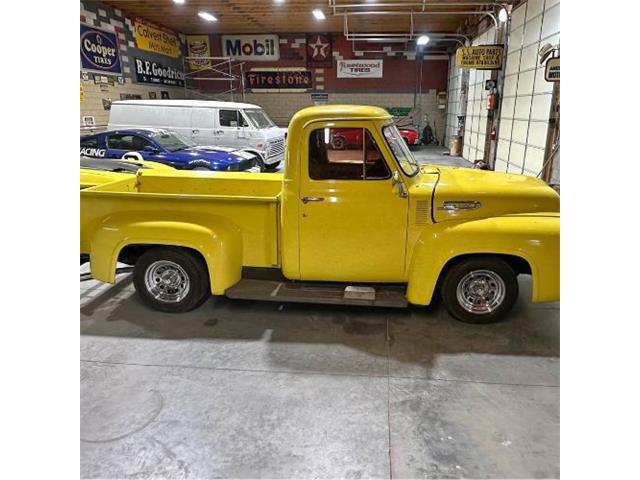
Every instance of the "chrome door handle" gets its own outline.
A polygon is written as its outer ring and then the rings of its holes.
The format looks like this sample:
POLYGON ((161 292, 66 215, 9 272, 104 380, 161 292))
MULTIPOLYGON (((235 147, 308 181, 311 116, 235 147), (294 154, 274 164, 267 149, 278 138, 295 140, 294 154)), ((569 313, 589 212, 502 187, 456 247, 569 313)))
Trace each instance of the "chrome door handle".
POLYGON ((193 134, 198 134, 199 132, 199 130, 197 129, 195 129, 193 130, 192 131, 193 134))
POLYGON ((300 200, 305 204, 309 202, 319 202, 324 201, 324 197, 304 197, 300 200))
POLYGON ((214 130, 214 134, 220 135, 225 133, 223 132, 225 131, 220 130, 216 130, 215 132, 214 130))

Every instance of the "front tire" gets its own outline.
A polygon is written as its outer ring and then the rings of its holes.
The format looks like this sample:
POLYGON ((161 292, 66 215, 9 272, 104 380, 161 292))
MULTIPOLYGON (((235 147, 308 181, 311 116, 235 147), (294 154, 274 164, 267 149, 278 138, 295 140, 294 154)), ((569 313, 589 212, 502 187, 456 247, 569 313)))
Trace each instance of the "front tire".
POLYGON ((208 270, 202 259, 189 250, 173 247, 157 247, 149 250, 140 256, 134 267, 133 277, 135 289, 144 302, 154 309, 164 312, 173 313, 180 313, 192 310, 201 305, 210 295, 210 288, 208 270))
POLYGON ((473 258, 462 260, 452 266, 447 272, 442 283, 441 293, 447 310, 455 318, 466 323, 483 324, 498 322, 511 310, 518 296, 518 290, 517 275, 509 264, 500 258, 488 256, 480 258, 473 258))
POLYGON ((265 165, 265 170, 269 172, 273 172, 277 170, 280 165, 281 162, 276 162, 274 163, 269 165, 265 165))

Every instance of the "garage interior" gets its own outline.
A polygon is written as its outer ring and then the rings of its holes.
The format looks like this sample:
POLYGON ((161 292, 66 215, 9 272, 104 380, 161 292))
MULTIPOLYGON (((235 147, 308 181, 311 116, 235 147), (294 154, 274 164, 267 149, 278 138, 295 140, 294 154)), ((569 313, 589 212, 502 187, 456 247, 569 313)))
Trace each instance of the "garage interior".
MULTIPOLYGON (((451 318, 440 303, 399 309, 234 300, 216 295, 191 312, 176 315, 149 310, 136 295, 129 266, 121 264, 114 285, 92 280, 89 264, 81 265, 80 305, 81 317, 81 478, 559 478, 560 469, 560 302, 531 304, 531 278, 519 276, 519 296, 507 321, 490 325, 469 325, 451 318)), ((112 101, 182 99, 244 102, 261 106, 279 127, 286 128, 295 112, 307 106, 329 104, 373 105, 387 109, 401 126, 415 129, 424 143, 410 148, 418 163, 484 169, 540 178, 560 192, 560 82, 546 78, 546 61, 560 56, 560 2, 552 0, 496 1, 230 0, 218 2, 199 0, 80 1, 80 24, 115 34, 122 66, 120 74, 100 73, 81 68, 80 134, 85 135, 106 130, 112 101), (278 59, 243 60, 249 50, 226 56, 224 36, 258 40, 277 36, 278 59), (455 56, 459 48, 502 45, 501 66, 491 69, 460 67, 455 56), (181 74, 175 84, 143 81, 136 60, 153 62, 181 74), (143 45, 135 32, 147 26, 175 39, 175 51, 160 53, 158 46, 143 45), (380 61, 381 69, 363 77, 345 77, 338 73, 339 61, 380 61), (266 73, 298 75, 309 83, 280 89, 255 79, 266 73), (204 42, 207 48, 194 74, 193 42, 204 42), (318 48, 332 52, 327 59, 310 58, 318 48)))

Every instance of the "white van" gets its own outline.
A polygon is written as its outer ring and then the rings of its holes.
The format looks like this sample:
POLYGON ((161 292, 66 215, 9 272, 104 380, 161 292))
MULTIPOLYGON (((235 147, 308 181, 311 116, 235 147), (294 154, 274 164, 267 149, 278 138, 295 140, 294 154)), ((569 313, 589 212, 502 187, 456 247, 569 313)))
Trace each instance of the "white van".
POLYGON ((112 102, 108 130, 132 128, 162 128, 177 132, 199 145, 210 145, 243 149, 258 154, 262 162, 261 170, 275 170, 284 158, 285 136, 286 129, 277 127, 259 106, 245 103, 192 100, 125 100, 112 102))

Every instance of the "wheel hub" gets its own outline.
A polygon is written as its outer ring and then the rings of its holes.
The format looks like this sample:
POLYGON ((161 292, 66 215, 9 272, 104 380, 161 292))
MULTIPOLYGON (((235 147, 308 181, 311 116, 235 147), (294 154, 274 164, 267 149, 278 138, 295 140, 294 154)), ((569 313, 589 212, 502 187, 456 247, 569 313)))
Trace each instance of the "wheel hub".
POLYGON ((175 303, 179 302, 185 298, 189 292, 190 288, 190 284, 189 277, 184 269, 176 263, 165 260, 161 260, 153 263, 148 267, 145 273, 145 285, 148 292, 157 300, 169 303, 175 303))
POLYGON ((476 314, 481 314, 490 313, 500 306, 504 301, 506 294, 506 286, 502 278, 495 272, 488 270, 475 270, 466 274, 459 282, 456 291, 457 299, 461 307, 468 312, 476 314))

